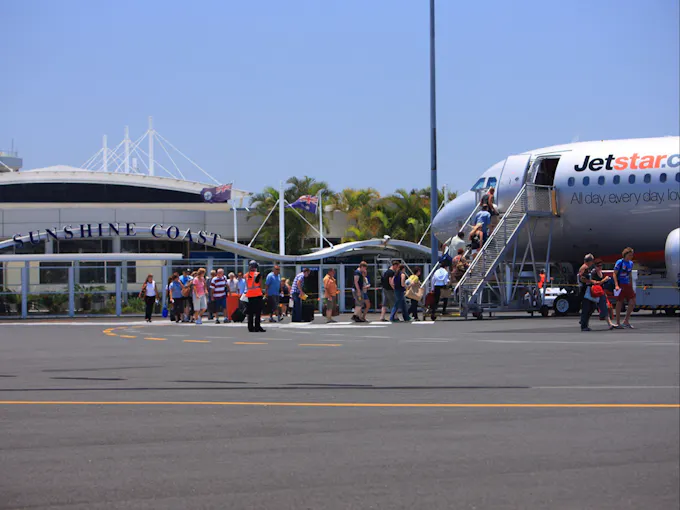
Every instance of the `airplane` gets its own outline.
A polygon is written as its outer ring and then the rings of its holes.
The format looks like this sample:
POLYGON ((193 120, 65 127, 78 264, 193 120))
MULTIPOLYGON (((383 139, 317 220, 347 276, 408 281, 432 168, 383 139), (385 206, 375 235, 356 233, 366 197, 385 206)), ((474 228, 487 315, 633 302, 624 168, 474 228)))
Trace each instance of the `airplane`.
MULTIPOLYGON (((680 136, 668 137, 580 142, 542 148, 510 156, 492 166, 480 176, 470 190, 459 195, 444 207, 433 220, 433 232, 443 244, 463 228, 465 221, 479 202, 480 194, 492 186, 496 189, 495 202, 502 215, 525 183, 555 186, 558 216, 554 218, 551 253, 551 259, 563 263, 580 264, 585 254, 592 253, 610 263, 618 259, 623 248, 630 246, 634 248, 636 261, 651 267, 665 262, 668 278, 675 279, 680 273, 680 136)), ((547 248, 550 229, 550 218, 540 218, 532 238, 537 255, 547 248)))

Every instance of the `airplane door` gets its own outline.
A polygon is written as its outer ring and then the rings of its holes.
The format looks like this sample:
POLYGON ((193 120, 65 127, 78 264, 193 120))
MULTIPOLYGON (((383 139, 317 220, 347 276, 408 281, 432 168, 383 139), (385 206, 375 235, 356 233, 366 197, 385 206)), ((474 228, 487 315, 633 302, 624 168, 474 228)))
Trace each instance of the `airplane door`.
POLYGON ((497 201, 499 209, 503 212, 510 205, 525 182, 530 160, 530 155, 515 155, 507 157, 500 176, 497 189, 497 201))

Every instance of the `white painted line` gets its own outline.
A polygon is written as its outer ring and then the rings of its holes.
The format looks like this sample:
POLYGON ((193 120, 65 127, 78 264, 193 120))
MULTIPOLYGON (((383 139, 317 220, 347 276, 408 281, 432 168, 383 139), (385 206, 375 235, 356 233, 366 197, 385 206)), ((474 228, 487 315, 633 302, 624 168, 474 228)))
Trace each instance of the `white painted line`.
POLYGON ((417 340, 403 340, 399 342, 401 343, 447 343, 451 341, 449 340, 429 339, 421 339, 417 340))
POLYGON ((435 321, 416 321, 411 323, 413 325, 431 325, 435 324, 435 321))
POLYGON ((581 344, 588 345, 620 345, 624 344, 631 345, 667 345, 680 346, 680 344, 676 342, 665 342, 643 341, 618 341, 604 340, 582 341, 562 341, 540 340, 488 340, 473 340, 478 342, 495 343, 519 344, 526 343, 543 345, 554 344, 558 344, 577 345, 581 344))
POLYGON ((680 389, 680 386, 532 386, 532 389, 563 389, 590 390, 594 389, 617 390, 624 390, 647 389, 673 389, 675 390, 680 389))

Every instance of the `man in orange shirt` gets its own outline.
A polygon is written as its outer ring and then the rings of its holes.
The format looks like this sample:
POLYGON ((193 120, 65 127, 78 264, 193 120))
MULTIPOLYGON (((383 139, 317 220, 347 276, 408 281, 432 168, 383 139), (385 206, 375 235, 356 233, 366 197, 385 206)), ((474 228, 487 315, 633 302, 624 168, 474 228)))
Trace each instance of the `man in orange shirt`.
POLYGON ((333 319, 333 312, 337 304, 337 297, 339 293, 335 276, 335 270, 331 268, 323 279, 324 293, 326 311, 327 323, 333 323, 338 322, 333 319))

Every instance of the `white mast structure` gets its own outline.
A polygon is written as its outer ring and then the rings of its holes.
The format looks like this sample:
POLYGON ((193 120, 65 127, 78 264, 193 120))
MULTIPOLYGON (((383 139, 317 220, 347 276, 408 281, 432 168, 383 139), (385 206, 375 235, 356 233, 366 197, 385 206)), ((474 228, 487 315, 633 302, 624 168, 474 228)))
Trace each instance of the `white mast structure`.
POLYGON ((148 170, 150 176, 155 176, 154 157, 154 140, 153 119, 150 115, 148 119, 149 123, 149 127, 147 132, 149 136, 148 137, 148 157, 149 161, 148 170))
POLYGON ((108 172, 108 152, 107 135, 103 135, 102 142, 102 171, 106 172, 107 170, 108 172))
POLYGON ((220 182, 155 130, 153 126, 153 118, 148 116, 148 129, 144 134, 134 141, 130 138, 129 126, 125 126, 123 140, 113 148, 108 148, 108 140, 105 134, 102 139, 102 147, 81 166, 82 169, 118 173, 132 173, 156 176, 159 168, 169 177, 183 180, 204 181, 221 184, 220 182), (184 172, 180 167, 180 163, 184 165, 182 168, 196 169, 203 175, 199 178, 187 179, 184 172), (148 152, 143 149, 141 143, 148 138, 148 152), (166 155, 163 159, 165 164, 157 159, 157 152, 166 155), (156 144, 160 147, 162 151, 156 151, 156 144), (138 164, 133 164, 135 159, 138 164))
POLYGON ((129 131, 129 127, 125 125, 124 132, 124 173, 129 174, 130 172, 130 146, 129 131))

